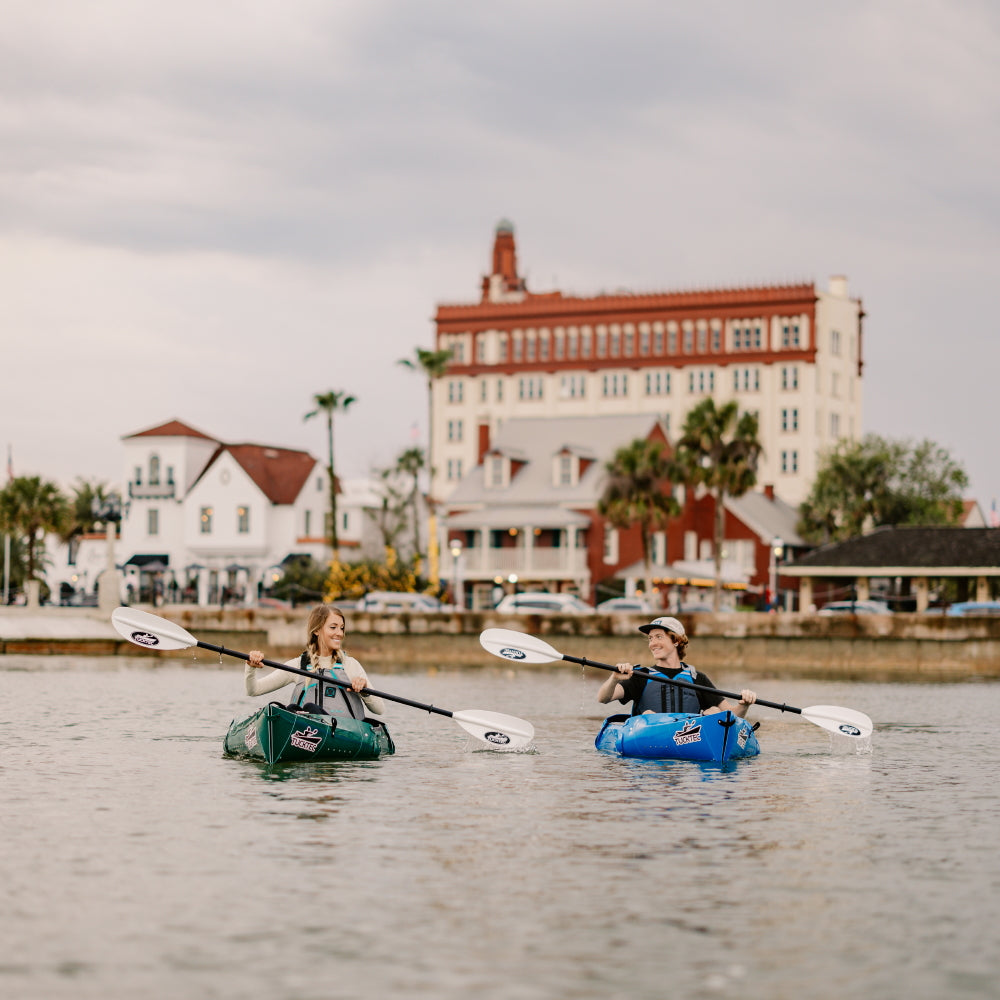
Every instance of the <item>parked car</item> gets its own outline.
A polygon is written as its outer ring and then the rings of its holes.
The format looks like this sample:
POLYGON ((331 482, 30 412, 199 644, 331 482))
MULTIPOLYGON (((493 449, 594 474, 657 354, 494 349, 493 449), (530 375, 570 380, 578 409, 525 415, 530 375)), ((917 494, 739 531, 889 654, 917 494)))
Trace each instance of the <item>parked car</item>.
POLYGON ((982 615, 993 616, 1000 615, 1000 601, 967 601, 953 604, 947 608, 946 615, 951 616, 975 616, 982 615))
POLYGON ((357 602, 356 610, 374 612, 398 612, 402 611, 417 612, 437 612, 442 610, 442 603, 436 598, 423 594, 408 592, 374 591, 367 594, 357 602))
POLYGON ((653 610, 648 602, 640 597, 617 597, 600 602, 596 607, 596 611, 602 613, 631 613, 652 614, 653 610))
POLYGON ((570 614, 585 614, 592 613, 594 609, 579 598, 571 594, 540 592, 525 592, 505 596, 494 609, 501 614, 549 614, 553 613, 570 614))
POLYGON ((868 599, 864 600, 847 600, 830 602, 817 612, 821 615, 856 614, 884 614, 891 613, 891 609, 885 602, 868 599))

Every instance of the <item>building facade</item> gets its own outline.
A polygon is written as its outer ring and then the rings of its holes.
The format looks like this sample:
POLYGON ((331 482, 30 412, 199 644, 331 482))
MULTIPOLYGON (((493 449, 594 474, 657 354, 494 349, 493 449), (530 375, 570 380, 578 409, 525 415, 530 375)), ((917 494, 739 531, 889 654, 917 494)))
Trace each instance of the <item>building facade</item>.
POLYGON ((436 313, 436 348, 454 352, 447 374, 432 385, 434 497, 447 497, 469 471, 477 466, 505 420, 512 418, 642 414, 658 419, 672 442, 678 436, 686 414, 706 395, 722 402, 732 399, 758 415, 763 452, 757 480, 774 484, 775 492, 794 505, 807 496, 822 451, 842 438, 859 437, 862 426, 862 303, 849 296, 846 277, 832 277, 826 289, 800 284, 644 294, 619 292, 586 297, 529 291, 518 270, 513 226, 504 221, 495 230, 491 272, 482 279, 480 301, 466 304, 440 304, 436 313))

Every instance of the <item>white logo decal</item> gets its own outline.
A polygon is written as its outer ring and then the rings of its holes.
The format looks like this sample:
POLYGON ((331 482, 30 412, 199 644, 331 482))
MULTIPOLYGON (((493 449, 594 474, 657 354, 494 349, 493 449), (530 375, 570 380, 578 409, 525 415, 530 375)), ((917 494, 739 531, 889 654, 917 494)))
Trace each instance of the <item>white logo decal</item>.
POLYGON ((525 659, 526 655, 524 652, 518 649, 509 647, 500 650, 499 652, 500 656, 514 660, 525 659))
POLYGON ((839 731, 851 736, 861 736, 861 731, 856 727, 846 723, 839 726, 839 731))
POLYGON ((740 747, 745 747, 749 737, 749 730, 745 728, 742 728, 739 733, 737 741, 740 747))
POLYGON ((317 729, 307 726, 304 730, 296 731, 291 734, 290 741, 291 745, 297 748, 315 752, 322 741, 322 737, 317 729))
POLYGON ((496 744, 503 745, 509 744, 511 742, 510 737, 503 733, 494 731, 484 733, 484 739, 496 744))
POLYGON ((149 646, 154 646, 158 645, 160 641, 158 637, 150 633, 142 631, 136 631, 131 634, 132 641, 138 644, 149 646))
POLYGON ((676 745, 681 746, 701 741, 701 725, 693 720, 689 720, 685 724, 683 728, 674 734, 673 738, 676 745))
POLYGON ((258 743, 258 738, 256 730, 253 726, 249 726, 245 733, 245 744, 248 750, 252 750, 258 743))

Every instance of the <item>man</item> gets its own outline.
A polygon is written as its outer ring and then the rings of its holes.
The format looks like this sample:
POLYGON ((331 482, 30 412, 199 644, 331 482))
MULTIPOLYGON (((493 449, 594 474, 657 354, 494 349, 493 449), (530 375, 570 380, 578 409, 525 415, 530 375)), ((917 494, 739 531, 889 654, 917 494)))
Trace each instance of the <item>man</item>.
MULTIPOLYGON (((635 673, 632 664, 620 662, 598 690, 597 701, 605 704, 617 699, 623 703, 632 702, 632 714, 681 712, 695 714, 704 714, 729 711, 742 718, 756 699, 755 691, 742 689, 740 701, 735 705, 720 694, 660 682, 635 673)), ((653 672, 665 677, 714 689, 713 681, 682 660, 689 643, 682 624, 674 617, 659 617, 638 629, 648 636, 648 646, 654 660, 653 672)))

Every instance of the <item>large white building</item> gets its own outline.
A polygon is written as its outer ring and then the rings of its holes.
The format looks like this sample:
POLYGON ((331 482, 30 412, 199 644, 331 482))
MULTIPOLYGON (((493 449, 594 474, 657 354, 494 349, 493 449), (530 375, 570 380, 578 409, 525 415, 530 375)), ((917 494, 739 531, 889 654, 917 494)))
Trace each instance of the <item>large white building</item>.
POLYGON ((832 277, 825 289, 803 284, 643 294, 622 292, 585 297, 528 291, 517 269, 513 227, 503 221, 496 229, 491 273, 483 278, 479 303, 439 305, 436 315, 436 347, 454 352, 446 376, 433 383, 433 496, 445 499, 469 471, 479 464, 503 422, 512 417, 569 417, 589 415, 649 414, 662 422, 672 443, 679 435, 685 416, 704 396, 737 401, 742 409, 758 413, 763 453, 757 481, 770 484, 783 499, 795 505, 808 495, 821 452, 843 438, 859 437, 862 429, 862 303, 849 295, 846 277, 832 277))

